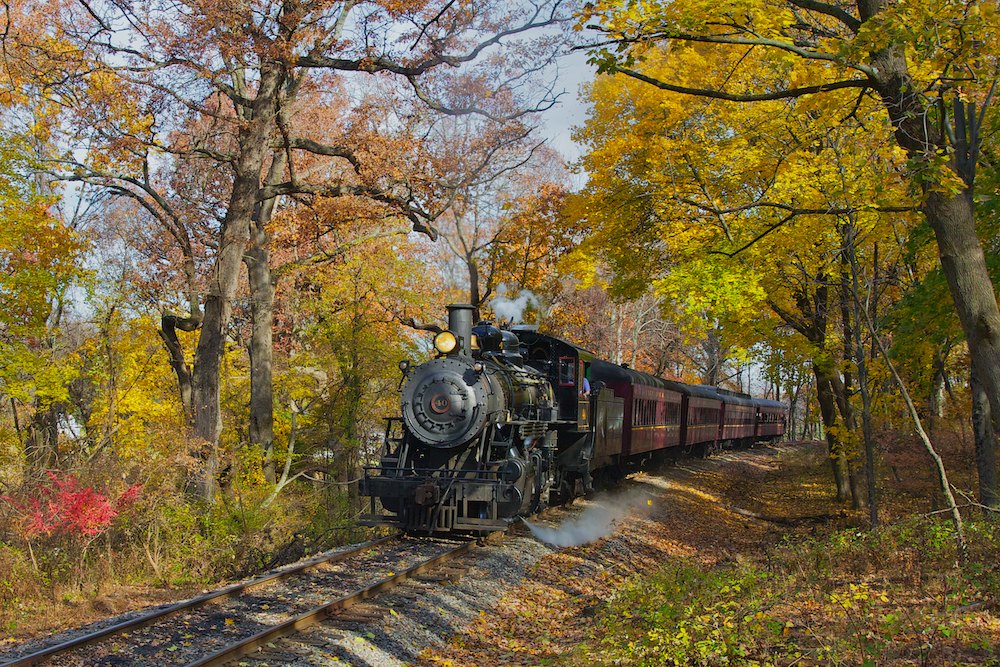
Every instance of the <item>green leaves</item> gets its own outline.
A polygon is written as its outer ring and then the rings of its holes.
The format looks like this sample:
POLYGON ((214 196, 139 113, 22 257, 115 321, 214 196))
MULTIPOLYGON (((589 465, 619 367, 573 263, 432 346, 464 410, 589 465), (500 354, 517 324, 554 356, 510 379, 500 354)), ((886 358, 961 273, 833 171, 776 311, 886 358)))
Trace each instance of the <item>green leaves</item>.
POLYGON ((679 665, 760 664, 747 656, 757 657, 769 653, 773 656, 785 655, 781 639, 784 634, 784 622, 771 616, 766 610, 777 601, 780 587, 769 581, 767 576, 752 569, 717 568, 707 571, 685 562, 670 562, 656 575, 648 579, 634 582, 622 590, 602 616, 601 651, 610 664, 639 665, 679 665), (763 638, 770 646, 765 652, 763 638), (774 627, 778 628, 777 637, 773 632, 774 627))

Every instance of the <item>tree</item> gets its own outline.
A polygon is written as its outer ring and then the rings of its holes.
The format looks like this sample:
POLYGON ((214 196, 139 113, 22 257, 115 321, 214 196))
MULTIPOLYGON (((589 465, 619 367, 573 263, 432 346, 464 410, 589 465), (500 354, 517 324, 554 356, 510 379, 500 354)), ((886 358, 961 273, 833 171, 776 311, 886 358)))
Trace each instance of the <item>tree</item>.
MULTIPOLYGON (((890 264, 898 260, 900 249, 895 237, 912 227, 912 205, 898 173, 902 166, 901 152, 884 142, 889 127, 839 120, 853 112, 863 116, 873 104, 845 94, 744 104, 715 99, 696 100, 628 77, 608 76, 596 80, 590 96, 595 103, 592 118, 577 136, 591 147, 583 162, 590 180, 575 205, 597 231, 579 248, 579 263, 594 265, 598 256, 611 263, 620 291, 637 290, 652 280, 654 289, 700 339, 721 327, 736 356, 762 341, 775 348, 801 350, 803 342, 787 335, 792 330, 805 340, 817 380, 815 384, 833 459, 839 497, 859 500, 851 432, 855 427, 851 364, 856 363, 857 317, 852 316, 844 231, 853 225, 861 230, 863 260, 890 264)), ((755 55, 696 45, 668 49, 651 48, 637 67, 645 77, 679 75, 703 81, 758 82, 772 76, 771 63, 755 55)))
POLYGON ((86 276, 80 264, 84 243, 52 210, 50 199, 40 196, 28 169, 30 164, 24 142, 4 136, 0 141, 0 295, 0 391, 6 398, 12 413, 17 438, 22 446, 30 469, 46 469, 56 465, 58 454, 58 411, 53 407, 68 400, 68 385, 77 373, 70 353, 57 344, 57 330, 67 290, 86 276))
POLYGON ((663 304, 654 294, 648 293, 634 299, 615 298, 604 284, 596 283, 582 288, 574 279, 565 279, 562 292, 557 294, 544 320, 546 328, 553 333, 572 341, 605 359, 660 376, 678 378, 693 379, 702 369, 692 370, 692 361, 683 354, 684 339, 676 323, 663 319, 663 304))
POLYGON ((980 154, 983 112, 992 102, 996 78, 996 56, 982 46, 996 44, 996 6, 974 2, 944 2, 860 0, 852 3, 787 0, 702 5, 698 4, 601 2, 588 5, 580 21, 602 35, 593 53, 602 71, 619 73, 666 91, 703 98, 753 104, 856 92, 859 110, 871 94, 880 106, 880 116, 860 116, 854 110, 843 117, 888 122, 895 144, 906 154, 908 182, 919 197, 919 206, 935 235, 941 262, 972 357, 989 400, 996 425, 1000 403, 1000 312, 976 229, 973 190, 980 154), (652 76, 635 66, 651 49, 661 46, 680 50, 703 46, 715 51, 746 55, 750 64, 739 63, 727 78, 716 78, 700 83, 686 80, 683 74, 652 76), (773 75, 756 81, 741 75, 761 59, 772 66, 773 75))
MULTIPOLYGON (((444 270, 455 273, 452 282, 466 292, 464 299, 475 307, 477 314, 485 314, 489 302, 519 283, 523 284, 514 293, 528 289, 529 273, 539 270, 540 261, 551 251, 536 232, 551 217, 565 187, 562 158, 534 137, 537 127, 522 123, 509 127, 495 127, 478 119, 463 118, 440 125, 429 148, 435 159, 436 171, 441 173, 441 188, 448 193, 446 206, 437 219, 436 228, 440 233, 444 270), (513 245, 535 249, 516 258, 512 257, 513 245)), ((565 225, 550 229, 552 235, 567 234, 565 225)))
MULTIPOLYGON (((546 295, 552 297, 559 292, 560 272, 557 265, 569 252, 580 235, 579 220, 567 213, 566 202, 568 191, 561 174, 550 168, 539 168, 521 171, 517 178, 522 184, 505 203, 500 227, 496 240, 489 249, 490 262, 497 277, 495 281, 504 285, 508 293, 519 294, 527 290, 537 296, 546 295)), ((545 151, 539 156, 542 161, 561 166, 561 160, 553 152, 545 151)))

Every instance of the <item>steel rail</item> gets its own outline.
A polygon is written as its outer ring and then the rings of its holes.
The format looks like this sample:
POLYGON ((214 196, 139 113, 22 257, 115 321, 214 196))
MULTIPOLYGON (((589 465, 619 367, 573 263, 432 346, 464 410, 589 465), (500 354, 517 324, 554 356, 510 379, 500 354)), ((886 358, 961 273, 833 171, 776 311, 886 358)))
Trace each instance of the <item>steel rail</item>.
POLYGON ((39 664, 52 656, 95 643, 110 636, 149 625, 161 619, 183 611, 197 609, 211 602, 237 596, 248 590, 276 580, 292 576, 326 563, 335 563, 399 537, 401 533, 394 534, 371 541, 345 551, 327 555, 318 556, 296 565, 250 581, 231 585, 223 588, 170 606, 164 609, 139 616, 65 642, 53 645, 12 661, 1 663, 0 667, 28 667, 39 664))
POLYGON ((471 540, 397 574, 393 575, 353 593, 324 604, 222 649, 204 658, 186 664, 185 667, 214 667, 225 664, 239 657, 250 654, 277 638, 287 636, 320 622, 338 610, 345 609, 377 593, 394 587, 405 580, 436 566, 468 551, 476 542, 471 540))

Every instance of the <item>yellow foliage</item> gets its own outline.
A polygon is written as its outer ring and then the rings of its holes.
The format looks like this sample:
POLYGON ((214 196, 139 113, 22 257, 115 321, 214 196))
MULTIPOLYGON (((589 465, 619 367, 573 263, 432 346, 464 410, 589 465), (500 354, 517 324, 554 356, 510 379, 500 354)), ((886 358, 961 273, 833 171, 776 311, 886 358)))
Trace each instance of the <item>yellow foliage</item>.
POLYGON ((149 317, 127 319, 116 312, 105 321, 101 337, 91 339, 84 345, 83 354, 89 358, 95 370, 91 377, 99 381, 87 430, 99 440, 109 440, 113 450, 124 460, 149 462, 172 454, 162 438, 152 437, 156 429, 167 429, 179 433, 184 432, 185 420, 177 394, 177 384, 157 333, 158 323, 149 317))
MULTIPOLYGON (((569 203, 594 231, 566 262, 584 274, 601 261, 609 264, 620 288, 642 290, 652 282, 658 295, 674 305, 674 316, 693 336, 706 326, 725 325, 733 344, 748 347, 761 339, 781 346, 797 344, 778 328, 772 305, 791 312, 816 275, 838 276, 843 224, 849 221, 859 229, 861 258, 878 242, 883 252, 898 252, 895 236, 915 222, 916 214, 884 213, 879 208, 915 206, 905 179, 906 156, 896 145, 879 106, 852 91, 746 104, 669 92, 630 77, 600 74, 587 92, 594 110, 575 137, 589 148, 581 163, 589 178, 586 188, 569 203)), ((837 64, 818 66, 793 55, 742 46, 673 41, 664 47, 646 46, 635 68, 653 78, 680 86, 735 91, 818 84, 837 76, 837 64)), ((765 23, 758 12, 753 25, 781 32, 789 20, 784 3, 739 2, 742 11, 773 10, 765 23)), ((697 17, 699 3, 660 9, 697 17)), ((705 4, 706 15, 720 15, 705 4)))

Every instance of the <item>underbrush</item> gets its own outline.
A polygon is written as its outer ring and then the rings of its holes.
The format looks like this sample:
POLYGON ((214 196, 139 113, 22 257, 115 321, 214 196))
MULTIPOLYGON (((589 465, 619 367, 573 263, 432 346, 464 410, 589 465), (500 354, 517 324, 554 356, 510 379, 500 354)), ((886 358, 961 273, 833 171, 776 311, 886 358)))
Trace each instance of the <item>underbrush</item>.
POLYGON ((820 536, 791 536, 759 557, 710 568, 688 560, 671 560, 655 575, 634 580, 606 605, 596 624, 598 638, 585 649, 590 664, 650 666, 673 665, 781 665, 804 664, 845 665, 1000 665, 1000 659, 993 657, 1000 644, 1000 619, 993 613, 1000 599, 1000 577, 995 568, 1000 549, 1000 527, 991 523, 971 522, 966 525, 969 550, 965 566, 959 568, 952 526, 943 519, 923 517, 904 520, 875 533, 855 530, 839 531, 820 536))
POLYGON ((180 491, 149 485, 133 505, 113 518, 101 531, 88 534, 64 529, 43 531, 24 529, 26 515, 12 502, 0 504, 0 632, 18 636, 120 612, 128 608, 161 602, 175 589, 181 596, 222 581, 246 577, 349 541, 363 539, 354 519, 354 503, 342 493, 304 488, 288 490, 268 504, 262 491, 235 492, 208 511, 180 491))

